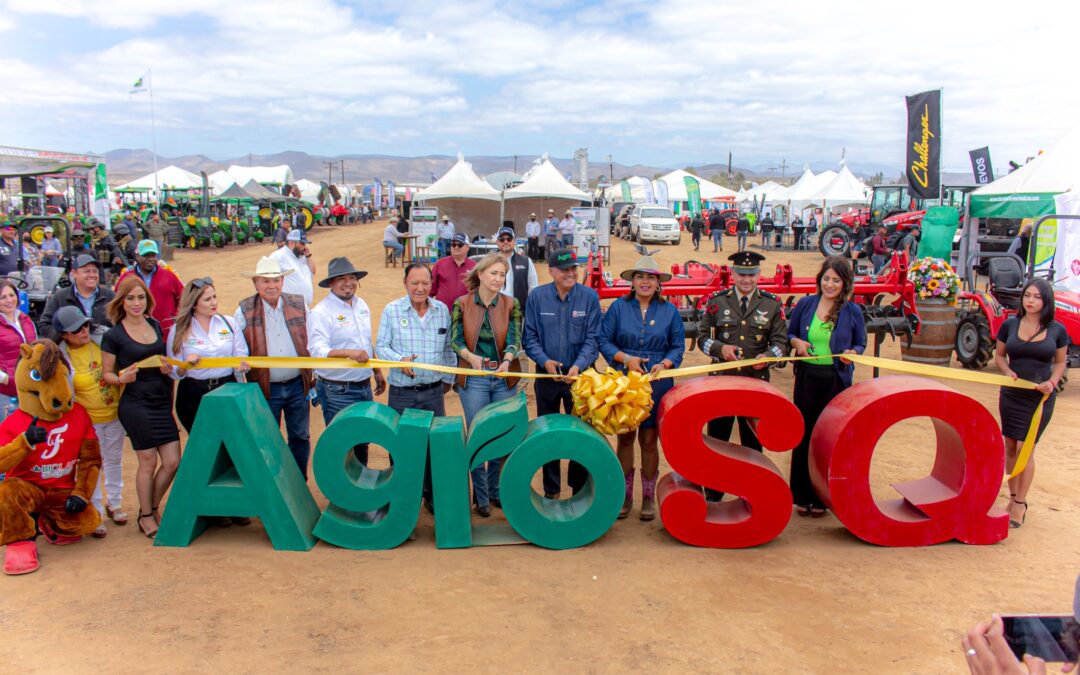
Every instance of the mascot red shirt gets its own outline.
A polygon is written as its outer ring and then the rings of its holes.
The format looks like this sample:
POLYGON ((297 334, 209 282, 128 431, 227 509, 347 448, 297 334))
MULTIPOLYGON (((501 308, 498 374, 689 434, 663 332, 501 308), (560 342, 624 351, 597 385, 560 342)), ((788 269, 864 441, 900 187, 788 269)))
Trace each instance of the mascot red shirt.
POLYGON ((101 461, 99 443, 87 411, 75 401, 69 378, 70 370, 58 347, 49 340, 37 340, 22 347, 14 378, 20 407, 0 424, 0 473, 8 474, 0 484, 0 545, 4 546, 3 572, 10 575, 30 573, 40 568, 36 538, 40 532, 53 544, 74 543, 100 525, 100 516, 89 503, 100 471, 101 461))
MULTIPOLYGON (((77 402, 72 409, 55 421, 37 420, 37 425, 47 433, 45 442, 37 444, 18 465, 7 473, 7 478, 18 478, 35 484, 43 488, 61 488, 69 490, 75 488, 75 472, 84 439, 97 439, 89 414, 77 402)), ((34 420, 32 416, 18 409, 6 418, 0 426, 0 445, 6 445, 24 433, 34 420)))

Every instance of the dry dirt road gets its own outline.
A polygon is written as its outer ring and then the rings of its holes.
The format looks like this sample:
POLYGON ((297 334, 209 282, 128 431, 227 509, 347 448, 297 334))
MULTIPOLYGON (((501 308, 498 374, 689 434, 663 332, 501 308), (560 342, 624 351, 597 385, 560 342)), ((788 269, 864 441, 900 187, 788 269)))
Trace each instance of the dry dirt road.
MULTIPOLYGON (((462 672, 897 672, 961 672, 965 665, 959 642, 963 631, 994 612, 1066 612, 1080 562, 1076 487, 1080 481, 1078 387, 1069 387, 1058 402, 1055 417, 1037 452, 1039 466, 1026 525, 997 546, 974 547, 955 543, 907 550, 876 548, 852 537, 832 515, 819 520, 795 518, 776 541, 745 551, 702 550, 680 544, 663 531, 659 520, 642 524, 634 513, 589 547, 559 553, 525 545, 442 551, 435 549, 431 517, 422 513, 416 541, 387 552, 354 552, 320 543, 308 553, 275 552, 260 526, 209 531, 187 549, 155 548, 134 527, 111 527, 108 537, 62 548, 41 544, 43 569, 28 577, 0 579, 0 625, 7 672, 462 672)), ((321 273, 332 255, 347 255, 369 274, 359 290, 377 317, 385 303, 402 294, 400 270, 384 270, 379 243, 383 224, 318 229, 313 246, 321 273)), ((933 461, 931 424, 925 419, 905 422, 887 432, 874 457, 871 477, 876 496, 896 497, 888 484, 927 475, 933 461)), ((212 274, 226 312, 252 289, 240 275, 272 249, 255 245, 218 251, 179 251, 174 264, 184 279, 212 274)), ((679 247, 659 246, 663 266, 690 258, 720 260, 707 242, 695 256, 686 237, 679 247)), ((821 259, 817 252, 771 254, 770 261, 792 262, 799 274, 814 274, 821 259)), ((949 384, 985 404, 996 415, 998 393, 992 386, 949 384)), ((134 517, 134 457, 126 455, 124 503, 134 517)), ((635 257, 628 244, 616 242, 614 272, 629 266, 635 257)), ((790 369, 777 372, 776 387, 791 392, 790 369)), ((312 411, 313 441, 322 429, 320 412, 312 411)), ((769 454, 785 474, 789 460, 785 454, 769 454)), ((456 396, 449 395, 449 413, 461 412, 456 396)), ((706 361, 695 351, 686 358, 688 366, 706 361)), ((890 342, 883 353, 898 358, 898 348, 890 342)), ((326 502, 310 480, 320 506, 326 502)))

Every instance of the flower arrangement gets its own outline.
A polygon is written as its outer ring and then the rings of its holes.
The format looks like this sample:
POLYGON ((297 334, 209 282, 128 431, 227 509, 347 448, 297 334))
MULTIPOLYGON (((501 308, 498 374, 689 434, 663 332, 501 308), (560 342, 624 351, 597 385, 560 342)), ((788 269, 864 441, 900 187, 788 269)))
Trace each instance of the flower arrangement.
POLYGON ((917 297, 921 299, 939 298, 947 301, 951 304, 956 302, 957 296, 961 288, 960 278, 946 261, 938 258, 927 257, 916 260, 908 273, 909 278, 914 284, 917 297))

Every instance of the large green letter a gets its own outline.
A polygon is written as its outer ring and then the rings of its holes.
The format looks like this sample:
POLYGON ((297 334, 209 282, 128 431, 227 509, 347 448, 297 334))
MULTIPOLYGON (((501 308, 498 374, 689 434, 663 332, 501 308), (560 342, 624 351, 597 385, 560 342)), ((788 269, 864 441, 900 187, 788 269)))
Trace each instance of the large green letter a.
POLYGON ((258 387, 253 384, 228 384, 204 396, 169 497, 155 545, 185 547, 206 529, 209 516, 256 516, 260 518, 275 549, 307 551, 314 547, 313 527, 321 514, 258 387))

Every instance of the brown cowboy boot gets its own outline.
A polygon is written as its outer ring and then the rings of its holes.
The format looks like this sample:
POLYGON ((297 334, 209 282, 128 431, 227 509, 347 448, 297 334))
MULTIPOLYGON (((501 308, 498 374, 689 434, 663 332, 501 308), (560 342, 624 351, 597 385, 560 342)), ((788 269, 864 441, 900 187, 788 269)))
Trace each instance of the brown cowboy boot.
POLYGON ((639 516, 640 520, 645 521, 651 521, 656 517, 655 496, 655 490, 658 474, 649 479, 642 475, 641 479, 642 485, 642 504, 639 516))
POLYGON ((628 515, 632 507, 633 497, 633 490, 635 473, 635 469, 631 469, 631 471, 625 475, 625 492, 624 503, 618 515, 618 519, 625 519, 628 515))

